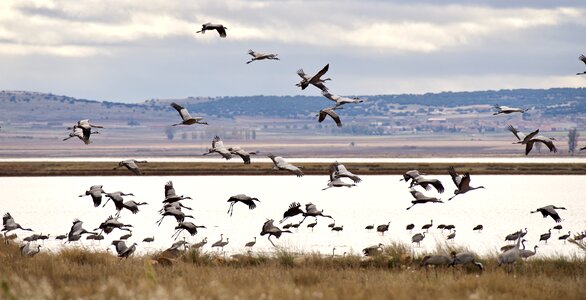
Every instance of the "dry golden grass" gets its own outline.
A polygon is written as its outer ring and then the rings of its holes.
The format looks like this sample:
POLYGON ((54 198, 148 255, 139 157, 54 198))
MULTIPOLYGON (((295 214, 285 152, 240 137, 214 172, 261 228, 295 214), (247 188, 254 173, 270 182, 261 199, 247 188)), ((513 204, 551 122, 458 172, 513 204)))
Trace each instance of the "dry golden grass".
POLYGON ((494 257, 481 259, 487 268, 483 274, 473 267, 441 268, 424 270, 419 267, 420 257, 402 261, 400 257, 411 250, 407 246, 398 244, 386 246, 384 254, 367 260, 355 255, 338 256, 334 257, 315 254, 297 255, 280 251, 270 255, 242 254, 235 258, 218 256, 193 250, 179 255, 163 253, 148 257, 135 257, 122 261, 108 253, 97 253, 82 249, 65 250, 58 253, 42 252, 33 258, 21 257, 17 245, 6 245, 2 243, 0 247, 0 299, 69 299, 73 298, 96 299, 339 299, 584 299, 583 286, 586 273, 585 258, 563 258, 533 259, 518 263, 511 274, 502 268, 496 267, 494 257))

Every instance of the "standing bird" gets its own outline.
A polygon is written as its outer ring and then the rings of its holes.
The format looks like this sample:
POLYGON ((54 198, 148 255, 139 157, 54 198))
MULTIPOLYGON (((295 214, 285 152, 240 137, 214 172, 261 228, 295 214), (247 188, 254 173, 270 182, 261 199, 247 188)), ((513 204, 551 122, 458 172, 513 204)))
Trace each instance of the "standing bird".
POLYGON ((432 203, 442 203, 444 202, 439 199, 434 197, 430 197, 426 196, 422 193, 414 189, 410 189, 410 192, 415 199, 411 201, 412 205, 405 210, 409 210, 410 209, 417 204, 432 203))
POLYGON ((452 261, 450 265, 450 266, 461 265, 465 265, 469 263, 472 263, 478 267, 481 271, 484 270, 484 266, 479 262, 476 260, 476 256, 473 253, 469 252, 464 252, 456 253, 455 251, 451 253, 452 255, 452 261))
POLYGON ((380 235, 384 235, 385 232, 389 230, 390 222, 390 221, 386 224, 382 224, 377 226, 376 230, 382 234, 380 235))
POLYGON ((196 32, 196 33, 200 33, 205 34, 205 31, 208 30, 216 30, 219 34, 221 38, 225 38, 226 36, 226 31, 227 27, 226 27, 221 24, 213 24, 210 22, 206 22, 208 23, 202 24, 202 29, 196 32))
POLYGON ((372 225, 368 225, 364 228, 369 231, 370 231, 374 228, 374 224, 370 224, 372 225))
POLYGON ((246 164, 250 164, 251 162, 250 155, 255 155, 258 153, 256 152, 247 152, 245 151, 241 148, 237 146, 235 147, 231 147, 227 149, 232 155, 237 155, 241 157, 245 165, 246 164))
POLYGON ((121 259, 125 258, 126 259, 136 251, 136 249, 137 243, 133 243, 129 248, 124 241, 118 240, 116 240, 111 243, 115 246, 118 255, 121 259))
POLYGON ((554 205, 549 205, 542 207, 535 210, 536 211, 531 211, 531 213, 535 213, 539 212, 542 214, 543 218, 547 218, 549 216, 557 223, 561 222, 561 219, 556 210, 557 209, 566 210, 566 208, 564 207, 558 207, 554 205))
POLYGON ((316 116, 318 117, 318 121, 319 123, 323 122, 326 118, 328 116, 330 116, 334 122, 335 122, 337 127, 341 127, 343 125, 339 116, 335 111, 337 109, 342 109, 342 107, 330 107, 320 110, 319 112, 316 116))
MULTIPOLYGON (((317 224, 318 220, 317 222, 317 217, 314 222, 315 223, 311 223, 307 225, 307 228, 311 228, 311 229, 313 233, 314 228, 317 224)), ((286 229, 285 227, 284 229, 286 229)))
POLYGON ((19 229, 21 230, 28 231, 33 231, 32 229, 28 228, 22 228, 20 224, 16 223, 14 219, 11 215, 11 214, 7 212, 7 213, 4 214, 3 219, 3 227, 1 231, 5 233, 4 234, 5 239, 8 232, 19 229))
POLYGON ((564 235, 559 236, 558 238, 559 240, 563 240, 565 245, 567 239, 570 237, 571 233, 571 231, 568 231, 568 233, 564 235))
POLYGON ((514 248, 508 250, 500 254, 497 258, 497 262, 498 266, 500 266, 504 264, 512 265, 520 256, 520 247, 521 237, 519 237, 516 244, 514 248))
POLYGON ((145 160, 140 161, 133 159, 130 159, 119 162, 117 167, 113 168, 113 170, 115 170, 122 167, 125 167, 129 170, 136 175, 141 175, 142 173, 137 164, 142 163, 147 163, 147 161, 145 160))
POLYGON ((379 245, 375 245, 364 248, 362 251, 365 256, 374 256, 383 252, 383 247, 385 246, 381 243, 377 244, 379 245))
POLYGON ((258 60, 262 60, 266 59, 271 60, 278 60, 280 59, 276 56, 279 54, 264 53, 258 52, 252 51, 254 50, 250 50, 249 49, 248 54, 252 56, 251 60, 246 62, 246 64, 249 64, 254 61, 258 60))
POLYGON ((483 225, 479 224, 480 225, 476 225, 473 229, 473 231, 476 231, 481 232, 483 229, 483 225))
POLYGON ((418 247, 420 247, 420 243, 425 237, 425 232, 421 233, 418 233, 412 236, 412 243, 417 243, 418 245, 418 247))
POLYGON ((455 230, 449 234, 446 239, 449 240, 453 240, 455 238, 456 234, 456 230, 455 230))
POLYGON ((442 266, 449 266, 453 261, 454 260, 445 255, 426 255, 422 260, 420 264, 421 267, 426 267, 430 265, 437 266, 437 267, 442 266))
MULTIPOLYGON (((579 57, 579 60, 583 62, 585 65, 586 63, 586 55, 585 57, 582 53, 579 57)), ((586 73, 586 71, 579 73, 575 74, 577 75, 585 75, 586 73)))
POLYGON ((268 239, 275 248, 276 246, 271 239, 271 236, 275 236, 278 240, 279 239, 282 233, 293 233, 289 230, 282 230, 273 224, 274 221, 275 220, 271 219, 266 221, 263 225, 260 235, 263 236, 268 234, 268 239))
POLYGON ((230 151, 224 146, 223 142, 220 138, 220 137, 216 135, 213 140, 212 143, 212 148, 208 148, 208 152, 202 154, 202 155, 206 155, 214 153, 217 153, 227 160, 231 159, 232 155, 230 151))
POLYGON ((470 176, 469 172, 467 172, 463 175, 457 174, 453 166, 450 166, 448 170, 449 173, 453 181, 457 188, 454 192, 454 196, 451 197, 447 200, 451 200, 458 195, 463 194, 469 191, 477 189, 484 188, 484 186, 482 186, 474 187, 470 186, 470 176))
POLYGON ((335 231, 339 232, 343 230, 343 225, 341 226, 335 226, 331 228, 331 231, 335 231))
POLYGON ((411 233, 413 229, 414 229, 415 225, 411 223, 410 225, 409 223, 406 227, 406 230, 409 230, 411 233))
POLYGON ((233 206, 238 202, 240 202, 248 206, 250 210, 255 209, 257 205, 253 202, 256 201, 260 202, 260 200, 256 198, 252 197, 243 194, 239 194, 234 196, 233 196, 228 199, 227 202, 231 202, 227 213, 229 213, 231 217, 232 216, 233 210, 233 206))
POLYGON ((191 246, 190 248, 194 249, 198 249, 203 247, 206 243, 207 245, 207 237, 206 237, 199 242, 192 245, 191 246))
POLYGON ((551 229, 552 228, 548 229, 548 233, 545 233, 540 235, 540 240, 538 241, 545 241, 546 245, 548 240, 551 236, 551 229))
POLYGON ((256 236, 255 236, 253 241, 248 242, 244 245, 246 246, 244 247, 251 248, 256 244, 256 238, 257 240, 256 236))
POLYGON ((37 245, 36 247, 31 247, 30 243, 27 243, 19 247, 20 249, 21 255, 24 256, 32 257, 39 253, 40 251, 41 245, 37 245))
POLYGON ((180 105, 174 102, 169 105, 171 106, 177 110, 182 119, 182 123, 171 124, 173 125, 170 126, 199 124, 208 125, 208 123, 203 121, 203 117, 192 117, 187 110, 187 109, 180 105))
POLYGON ((222 248, 223 250, 223 246, 222 245, 224 241, 223 238, 223 234, 221 234, 221 236, 220 240, 213 243, 211 247, 214 248, 222 248))
POLYGON ((155 241, 155 239, 153 235, 152 237, 150 237, 144 238, 142 242, 147 243, 151 243, 155 241))
POLYGON ((336 103, 335 107, 339 107, 345 104, 352 103, 361 103, 365 100, 357 97, 350 98, 337 95, 333 94, 326 90, 322 90, 322 95, 326 98, 332 101, 336 102, 336 103))
POLYGON ((274 164, 273 169, 282 170, 286 170, 290 172, 295 174, 297 177, 301 177, 304 175, 300 168, 302 168, 293 165, 285 161, 282 157, 273 155, 274 154, 270 153, 267 156, 272 160, 274 164))
POLYGON ((493 115, 504 114, 510 114, 516 112, 518 112, 523 113, 527 111, 526 109, 514 108, 506 106, 499 106, 498 104, 493 107, 497 109, 497 112, 493 113, 493 115))
POLYGON ((431 228, 433 225, 433 220, 430 220, 430 223, 426 224, 421 227, 421 229, 426 231, 427 233, 430 227, 431 228))
POLYGON ((104 187, 101 185, 94 185, 90 187, 91 188, 84 193, 86 194, 79 195, 79 197, 83 197, 89 195, 91 196, 94 204, 94 207, 98 207, 101 203, 102 198, 102 194, 106 194, 102 187, 104 187))
POLYGON ((316 75, 312 76, 307 75, 303 70, 304 69, 298 69, 297 74, 302 78, 301 81, 295 86, 301 87, 303 91, 309 84, 311 84, 323 91, 327 91, 328 89, 324 84, 325 81, 330 80, 332 79, 330 78, 321 79, 322 76, 327 72, 329 68, 329 64, 326 64, 316 75))
MULTIPOLYGON (((538 247, 536 244, 533 251, 524 249, 521 249, 519 255, 520 253, 520 257, 526 259, 530 257, 535 255, 538 247)), ((524 239, 523 241, 525 241, 524 239)))

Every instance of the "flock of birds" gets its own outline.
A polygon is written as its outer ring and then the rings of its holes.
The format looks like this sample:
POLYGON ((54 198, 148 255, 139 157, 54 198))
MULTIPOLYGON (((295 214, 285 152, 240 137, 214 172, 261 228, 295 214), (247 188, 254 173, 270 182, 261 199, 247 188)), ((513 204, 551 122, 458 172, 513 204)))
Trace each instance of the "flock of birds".
MULTIPOLYGON (((123 199, 134 194, 119 191, 106 193, 102 185, 94 185, 79 197, 90 196, 95 207, 105 206, 111 199, 117 211, 92 231, 84 230, 82 220, 75 219, 68 233, 54 237, 67 243, 79 242, 84 234, 88 240, 101 240, 116 229, 129 232, 111 243, 120 258, 127 258, 136 251, 137 243, 127 245, 125 241, 132 236, 132 225, 119 222, 121 211, 127 210, 134 214, 139 213, 139 207, 148 203, 123 199), (108 197, 102 206, 102 196, 108 197)), ((327 218, 333 221, 329 226, 332 231, 343 231, 345 227, 336 224, 333 216, 326 214, 311 202, 303 206, 298 202, 292 202, 285 210, 279 224, 291 218, 301 217, 300 221, 286 224, 281 228, 276 224, 274 219, 267 219, 261 227, 260 236, 267 236, 269 242, 276 247, 272 237, 279 239, 283 233, 292 234, 291 228, 298 228, 308 217, 314 221, 306 226, 312 229, 317 225, 318 218, 327 218)), ((192 197, 177 194, 171 180, 164 185, 163 207, 159 211, 161 218, 156 222, 159 226, 168 216, 176 220, 175 232, 170 236, 176 239, 185 231, 191 236, 195 236, 204 225, 198 225, 186 220, 195 218, 185 212, 193 210, 181 202, 192 197)), ((341 97, 330 92, 325 83, 331 78, 321 78, 328 72, 329 63, 313 76, 305 73, 303 69, 296 71, 301 79, 296 85, 303 90, 312 85, 320 90, 324 97, 336 103, 334 106, 322 109, 316 114, 320 123, 328 116, 333 119, 338 126, 342 126, 342 122, 335 110, 342 109, 344 105, 360 103, 366 99, 341 97)), ((406 211, 419 204, 444 203, 441 199, 424 195, 424 191, 417 191, 417 186, 427 191, 433 188, 440 194, 445 191, 444 185, 440 180, 432 178, 417 170, 406 171, 400 180, 409 183, 409 191, 414 198, 406 211)), ((505 241, 512 241, 517 243, 502 248, 502 252, 498 257, 498 264, 510 264, 519 258, 525 258, 535 255, 538 245, 532 251, 524 248, 526 229, 517 231, 505 237, 505 241)), ((362 181, 360 177, 352 173, 342 164, 336 161, 329 167, 329 180, 323 190, 342 187, 354 187, 362 181)), ((421 265, 455 265, 472 263, 483 270, 483 266, 471 252, 457 253, 453 252, 449 255, 428 255, 422 260, 421 265)), ((557 151, 552 138, 541 135, 537 129, 526 135, 510 124, 507 128, 516 138, 515 144, 525 145, 525 155, 529 154, 535 143, 543 143, 552 153, 557 151)), ((205 155, 216 153, 229 160, 235 155, 240 156, 245 164, 251 164, 251 155, 256 155, 259 151, 249 152, 237 146, 227 147, 217 135, 205 155)), ((447 170, 456 188, 448 201, 474 190, 484 189, 484 186, 471 186, 471 176, 469 172, 461 174, 451 167, 447 170)), ((76 136, 88 146, 92 134, 100 134, 93 128, 104 128, 85 119, 78 121, 74 126, 67 128, 71 131, 64 141, 76 136)), ((23 239, 23 243, 20 248, 23 256, 33 256, 39 253, 41 246, 35 242, 48 239, 50 235, 34 234, 23 239)), ((229 207, 227 213, 232 216, 236 204, 241 203, 253 211, 260 203, 260 199, 242 194, 238 194, 228 198, 229 207)), ((5 242, 17 238, 15 234, 8 233, 16 230, 33 231, 17 223, 9 212, 3 216, 3 231, 5 242)), ((272 160, 275 170, 285 170, 299 177, 304 175, 301 166, 295 166, 279 156, 270 153, 266 155, 272 160)), ((208 124, 202 117, 192 117, 186 108, 176 103, 170 105, 180 114, 181 121, 170 126, 208 124)), ((562 221, 556 210, 565 210, 565 208, 551 205, 536 209, 530 213, 540 212, 544 217, 550 217, 558 223, 562 221)), ((115 169, 125 167, 137 176, 142 174, 138 165, 147 162, 130 159, 119 162, 115 169)), ((190 244, 184 239, 176 242, 167 250, 175 250, 181 247, 200 248, 207 244, 207 237, 196 243, 190 244)), ((197 33, 204 33, 209 30, 216 30, 222 38, 226 37, 226 27, 220 24, 205 23, 197 33)), ((277 54, 257 52, 250 50, 251 59, 247 64, 259 60, 279 60, 277 54)), ((527 109, 496 105, 494 115, 518 113, 524 114, 527 109)), ((434 223, 432 219, 429 224, 422 226, 423 231, 412 236, 412 242, 419 246, 434 223)), ((378 244, 363 249, 364 255, 369 256, 382 252, 384 245, 378 244)), ((455 225, 440 224, 437 228, 451 232, 445 239, 452 240, 456 237, 455 225)), ((229 238, 221 234, 220 239, 210 246, 222 250, 229 242, 229 238)), ((375 230, 382 235, 389 230, 390 223, 377 225, 375 230)), ((551 229, 546 233, 542 234, 540 240, 546 243, 551 235, 551 229)), ((574 236, 574 240, 582 240, 586 235, 586 231, 574 236)), ((246 243, 244 247, 251 248, 256 244, 256 236, 253 241, 246 243)), ((153 243, 155 236, 143 238, 144 243, 153 243)), ((405 229, 411 231, 415 228, 415 224, 408 224, 405 229)), ((473 230, 482 231, 484 225, 477 225, 473 230)), ((569 233, 559 237, 564 240, 570 237, 569 233)), ((586 58, 582 54, 579 59, 586 64, 586 58)), ((369 231, 375 228, 373 224, 365 227, 369 231)), ((562 229, 560 224, 552 229, 562 229)))

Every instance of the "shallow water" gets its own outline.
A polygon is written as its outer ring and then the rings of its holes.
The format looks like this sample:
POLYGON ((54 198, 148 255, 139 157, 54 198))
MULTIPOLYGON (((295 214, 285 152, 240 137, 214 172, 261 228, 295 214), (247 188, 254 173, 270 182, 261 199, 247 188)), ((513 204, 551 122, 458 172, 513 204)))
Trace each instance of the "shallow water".
MULTIPOLYGON (((336 224, 345 226, 342 232, 332 232, 327 226, 332 220, 320 218, 313 232, 305 226, 314 220, 310 217, 292 234, 285 234, 275 243, 292 251, 331 253, 334 246, 337 253, 359 253, 364 247, 380 243, 411 242, 411 236, 432 219, 434 226, 415 252, 433 251, 438 243, 445 243, 448 232, 435 229, 438 224, 455 224, 456 238, 448 243, 466 247, 480 254, 496 253, 497 249, 506 244, 503 237, 521 228, 528 228, 527 245, 531 250, 538 243, 538 255, 584 255, 576 246, 557 240, 561 234, 586 230, 586 202, 579 189, 586 181, 586 176, 516 175, 473 175, 471 185, 484 185, 486 189, 475 190, 446 202, 455 187, 448 176, 433 176, 442 180, 447 190, 443 195, 433 191, 424 194, 442 197, 446 203, 417 205, 406 211, 412 198, 405 182, 398 181, 402 177, 396 175, 378 176, 362 176, 363 181, 353 188, 335 188, 322 191, 328 180, 328 176, 307 176, 300 178, 292 176, 185 176, 163 177, 158 176, 98 177, 0 177, 0 213, 9 212, 24 227, 32 227, 36 233, 49 233, 53 236, 68 232, 74 218, 84 221, 84 228, 92 230, 116 210, 111 202, 104 207, 94 208, 90 196, 77 197, 92 185, 103 185, 106 191, 119 191, 135 193, 128 200, 149 202, 135 215, 123 210, 120 221, 134 225, 134 231, 129 243, 137 242, 142 253, 170 247, 176 221, 167 217, 159 228, 154 222, 160 218, 157 212, 162 206, 165 182, 172 180, 177 193, 195 198, 182 203, 193 208, 194 224, 207 226, 193 238, 186 233, 180 235, 192 243, 208 236, 208 243, 203 249, 211 251, 210 245, 219 239, 221 233, 230 240, 225 249, 228 254, 244 252, 244 244, 257 236, 258 241, 253 251, 273 251, 271 244, 259 234, 266 218, 278 221, 291 202, 313 203, 335 218, 336 224), (553 230, 548 244, 538 242, 540 235, 557 224, 550 218, 545 219, 538 213, 530 215, 529 211, 550 204, 568 208, 561 212, 563 231, 553 230), (261 199, 256 209, 250 210, 240 203, 235 205, 233 217, 227 216, 228 197, 242 193, 261 199), (391 220, 389 232, 383 236, 363 229, 368 224, 385 224, 391 220), (150 245, 142 243, 142 238, 155 235, 155 242, 150 245), (473 232, 472 227, 482 223, 485 229, 482 233, 473 232), (414 223, 416 229, 411 233, 404 229, 408 223, 414 223)), ((127 232, 116 230, 99 243, 84 240, 83 244, 103 250, 115 239, 127 232)), ((65 246, 51 238, 45 242, 45 247, 54 251, 65 246)), ((282 223, 298 222, 299 216, 282 223)), ((28 236, 28 232, 17 231, 20 237, 28 236)))

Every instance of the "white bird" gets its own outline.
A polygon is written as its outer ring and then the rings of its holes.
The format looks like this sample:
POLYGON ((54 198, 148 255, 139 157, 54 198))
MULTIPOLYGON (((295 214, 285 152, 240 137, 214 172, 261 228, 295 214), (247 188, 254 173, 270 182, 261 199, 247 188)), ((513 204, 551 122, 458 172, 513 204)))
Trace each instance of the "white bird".
POLYGON ((192 117, 187 110, 182 106, 174 102, 169 105, 171 106, 177 110, 182 119, 181 123, 172 124, 172 126, 183 125, 201 124, 208 125, 208 123, 203 121, 203 117, 192 117))
POLYGON ((136 175, 141 175, 142 173, 137 164, 142 163, 147 163, 146 159, 141 161, 133 159, 129 159, 119 162, 117 167, 113 168, 113 170, 115 170, 122 167, 126 167, 129 170, 136 175))
POLYGON ((498 104, 494 106, 498 111, 494 113, 493 114, 493 115, 504 114, 510 114, 516 112, 518 112, 523 113, 527 111, 526 109, 514 108, 506 106, 499 106, 498 104))
POLYGON ((290 172, 295 174, 297 177, 301 177, 305 174, 301 171, 300 167, 295 166, 285 161, 282 157, 273 155, 274 154, 270 153, 267 156, 272 160, 274 164, 273 169, 282 170, 286 170, 290 172))
POLYGON ((248 64, 256 60, 262 60, 266 59, 271 60, 278 60, 280 59, 276 56, 279 54, 264 53, 258 52, 252 51, 254 50, 249 50, 248 52, 252 57, 253 58, 249 61, 245 63, 248 64))
POLYGON ((337 127, 341 127, 343 125, 339 116, 335 111, 336 109, 340 109, 343 107, 329 107, 331 108, 326 108, 319 111, 319 113, 315 116, 318 116, 318 122, 320 123, 324 121, 327 116, 330 116, 335 123, 336 123, 337 127))
POLYGON ((217 153, 227 160, 231 159, 232 155, 230 151, 224 146, 223 142, 220 138, 219 136, 215 136, 212 142, 212 148, 208 148, 208 152, 207 153, 203 153, 202 155, 206 155, 214 153, 217 153))
POLYGON ((361 103, 365 101, 366 100, 358 97, 347 98, 349 97, 344 97, 334 94, 331 93, 327 90, 322 90, 322 95, 326 98, 332 101, 336 102, 336 103, 335 107, 339 107, 345 104, 354 103, 361 103))
POLYGON ((295 86, 301 87, 303 91, 309 84, 312 84, 318 88, 323 91, 327 91, 329 89, 324 85, 324 81, 331 80, 330 78, 321 79, 322 76, 327 72, 329 68, 329 64, 328 64, 322 68, 316 75, 312 76, 307 75, 303 70, 304 69, 298 69, 297 74, 303 79, 295 86))
POLYGON ((208 23, 202 24, 202 29, 196 32, 196 33, 200 33, 204 34, 206 30, 215 30, 219 33, 220 37, 225 38, 226 36, 226 31, 227 27, 226 27, 221 24, 213 24, 209 22, 208 23))

